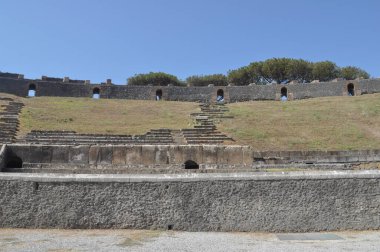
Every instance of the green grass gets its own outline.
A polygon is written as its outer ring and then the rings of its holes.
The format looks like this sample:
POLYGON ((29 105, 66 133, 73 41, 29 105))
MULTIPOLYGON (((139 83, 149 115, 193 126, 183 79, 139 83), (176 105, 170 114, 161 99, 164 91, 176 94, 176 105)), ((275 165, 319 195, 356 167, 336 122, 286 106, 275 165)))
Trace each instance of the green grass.
POLYGON ((185 102, 153 101, 129 100, 102 99, 96 100, 88 98, 38 97, 21 100, 27 105, 24 107, 20 116, 20 127, 19 136, 23 136, 31 130, 71 130, 81 133, 123 134, 143 134, 152 129, 164 128, 177 129, 192 127, 191 113, 198 110, 198 104, 185 102))
MULTIPOLYGON (((368 149, 380 148, 380 93, 355 97, 329 97, 285 102, 273 101, 261 101, 227 104, 231 111, 227 113, 233 115, 235 119, 223 119, 217 126, 219 130, 235 139, 234 144, 250 145, 257 150, 335 150, 368 149)), ((2 97, 7 96, 25 103, 20 118, 20 130, 17 137, 21 137, 32 130, 72 130, 82 133, 127 134, 143 134, 151 129, 166 128, 175 129, 188 128, 194 126, 190 114, 199 110, 198 103, 180 102, 100 99, 49 97, 23 98, 0 94, 2 97)))
POLYGON ((240 144, 250 145, 259 150, 344 150, 357 149, 380 148, 380 94, 353 97, 330 97, 286 102, 270 101, 260 101, 229 104, 230 114, 236 118, 222 121, 218 128, 231 136, 240 144))

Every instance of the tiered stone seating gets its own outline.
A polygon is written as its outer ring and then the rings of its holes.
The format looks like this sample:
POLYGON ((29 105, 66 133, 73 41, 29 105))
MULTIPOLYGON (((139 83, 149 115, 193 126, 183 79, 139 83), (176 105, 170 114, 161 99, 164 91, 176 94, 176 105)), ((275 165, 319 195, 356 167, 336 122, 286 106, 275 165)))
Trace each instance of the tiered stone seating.
POLYGON ((224 118, 232 118, 229 116, 225 116, 224 113, 229 109, 223 105, 225 104, 217 104, 213 105, 207 104, 201 104, 201 113, 193 113, 192 115, 195 119, 197 125, 192 129, 182 129, 182 133, 188 144, 222 144, 226 141, 233 141, 233 139, 223 134, 216 129, 215 121, 224 118))
POLYGON ((14 141, 18 129, 19 123, 19 121, 18 116, 24 104, 18 102, 14 102, 13 99, 5 97, 1 98, 0 96, 0 100, 1 102, 6 104, 1 104, 0 117, 0 143, 10 143, 14 141))
POLYGON ((27 134, 25 138, 19 141, 24 142, 38 144, 68 144, 73 145, 100 144, 168 144, 173 143, 173 140, 170 129, 159 129, 157 130, 152 130, 144 135, 119 135, 97 134, 80 134, 73 131, 42 131, 34 130, 27 134))

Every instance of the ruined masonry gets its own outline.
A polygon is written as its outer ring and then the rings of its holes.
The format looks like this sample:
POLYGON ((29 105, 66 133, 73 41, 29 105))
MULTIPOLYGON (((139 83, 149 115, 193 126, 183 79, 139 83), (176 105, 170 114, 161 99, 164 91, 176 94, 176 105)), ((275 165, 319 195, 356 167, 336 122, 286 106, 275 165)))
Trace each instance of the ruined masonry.
POLYGON ((24 105, 15 99, 0 96, 0 228, 118 228, 204 231, 316 232, 320 231, 380 229, 380 150, 324 151, 259 151, 249 146, 234 145, 234 140, 218 130, 218 123, 223 120, 234 120, 225 114, 229 109, 222 103, 216 102, 217 96, 227 102, 259 100, 302 99, 327 96, 360 95, 380 92, 380 79, 346 81, 342 80, 325 83, 257 86, 197 87, 145 87, 113 85, 111 79, 103 84, 91 84, 87 81, 45 77, 38 80, 24 79, 23 75, 0 73, 0 92, 24 97, 30 93, 39 96, 91 97, 96 94, 101 99, 125 99, 189 101, 198 102, 202 111, 191 115, 195 127, 181 130, 153 129, 143 135, 80 134, 72 131, 31 131, 23 139, 16 139, 19 123, 18 115, 24 105))

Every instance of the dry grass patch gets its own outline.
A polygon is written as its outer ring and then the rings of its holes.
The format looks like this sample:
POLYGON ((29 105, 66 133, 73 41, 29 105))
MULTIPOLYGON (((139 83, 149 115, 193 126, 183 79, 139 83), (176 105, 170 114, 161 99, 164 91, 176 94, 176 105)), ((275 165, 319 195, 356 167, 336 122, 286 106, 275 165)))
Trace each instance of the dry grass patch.
POLYGON ((236 119, 225 120, 217 127, 231 136, 240 144, 246 144, 261 150, 340 150, 380 148, 380 94, 374 94, 355 97, 328 97, 287 102, 269 101, 260 101, 229 104, 230 112, 236 119))
POLYGON ((71 130, 81 133, 124 134, 143 134, 152 129, 164 128, 179 129, 192 126, 192 121, 189 115, 199 109, 198 104, 186 102, 154 101, 128 100, 102 99, 96 100, 89 98, 73 98, 51 97, 36 97, 22 100, 26 105, 23 109, 20 118, 20 126, 19 137, 24 135, 32 130, 71 130))

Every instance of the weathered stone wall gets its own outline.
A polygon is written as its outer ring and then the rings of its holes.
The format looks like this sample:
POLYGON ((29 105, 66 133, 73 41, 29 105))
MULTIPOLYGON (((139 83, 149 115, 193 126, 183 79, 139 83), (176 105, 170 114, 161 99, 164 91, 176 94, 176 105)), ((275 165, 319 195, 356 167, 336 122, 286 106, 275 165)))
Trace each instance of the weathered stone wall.
POLYGON ((62 164, 68 164, 82 166, 105 167, 113 166, 152 168, 182 168, 186 161, 191 160, 199 164, 201 169, 220 169, 249 168, 259 164, 315 164, 338 163, 380 162, 380 150, 335 151, 282 151, 276 152, 270 151, 258 152, 248 146, 197 145, 111 145, 75 146, 43 145, 13 144, 7 146, 7 153, 8 157, 16 156, 22 159, 23 163, 62 164))
POLYGON ((217 91, 221 88, 224 92, 225 102, 234 102, 256 100, 280 100, 281 88, 287 88, 289 99, 302 99, 315 97, 347 95, 347 85, 350 83, 354 84, 356 95, 380 92, 380 79, 330 82, 322 83, 299 84, 279 85, 252 85, 248 86, 208 87, 185 87, 167 86, 163 87, 151 86, 137 86, 102 84, 84 84, 82 81, 68 80, 73 82, 51 81, 53 78, 45 78, 42 80, 37 80, 19 79, 0 76, 0 92, 8 93, 20 96, 27 96, 30 83, 36 85, 36 96, 88 97, 92 97, 94 88, 100 88, 100 98, 117 99, 130 99, 155 100, 157 90, 162 90, 162 96, 163 100, 206 102, 215 101, 217 96, 217 91))
POLYGON ((21 158, 24 163, 36 163, 84 165, 100 166, 98 167, 114 165, 150 168, 159 167, 182 168, 186 161, 191 160, 199 164, 203 168, 215 168, 227 166, 238 166, 240 167, 252 165, 252 149, 247 146, 224 146, 190 145, 122 145, 118 146, 106 145, 102 146, 98 145, 88 146, 68 146, 50 145, 46 146, 42 145, 16 145, 8 145, 7 154, 9 157, 14 156, 21 158))
POLYGON ((204 231, 256 231, 279 232, 304 232, 342 230, 352 229, 357 230, 380 229, 380 171, 366 172, 340 172, 272 174, 224 174, 154 175, 147 176, 103 175, 60 175, 0 174, 1 195, 0 200, 0 226, 4 228, 109 228, 166 229, 170 226, 173 230, 204 231))

